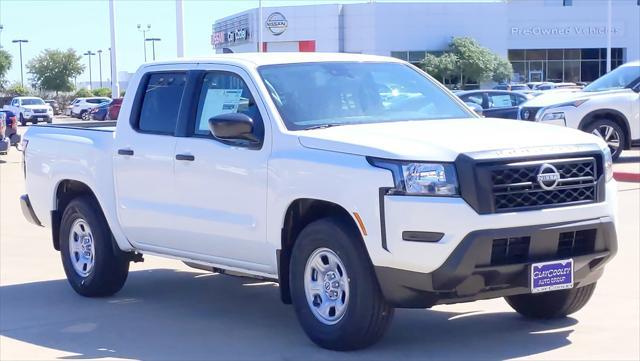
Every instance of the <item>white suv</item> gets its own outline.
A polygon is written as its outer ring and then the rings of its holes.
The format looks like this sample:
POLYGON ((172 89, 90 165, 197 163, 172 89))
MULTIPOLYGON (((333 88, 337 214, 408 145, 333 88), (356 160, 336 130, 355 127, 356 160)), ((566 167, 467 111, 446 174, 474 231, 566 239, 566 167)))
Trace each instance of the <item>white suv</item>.
POLYGON ((111 100, 110 98, 102 97, 89 97, 85 98, 79 98, 73 103, 73 107, 71 109, 71 116, 83 119, 83 116, 88 113, 89 110, 103 103, 111 100))
POLYGON ((565 126, 589 132, 601 137, 608 143, 614 159, 618 158, 623 150, 629 148, 640 141, 640 61, 634 61, 623 65, 596 80, 581 91, 566 93, 553 93, 541 95, 523 104, 518 113, 518 118, 524 120, 535 121, 565 126))

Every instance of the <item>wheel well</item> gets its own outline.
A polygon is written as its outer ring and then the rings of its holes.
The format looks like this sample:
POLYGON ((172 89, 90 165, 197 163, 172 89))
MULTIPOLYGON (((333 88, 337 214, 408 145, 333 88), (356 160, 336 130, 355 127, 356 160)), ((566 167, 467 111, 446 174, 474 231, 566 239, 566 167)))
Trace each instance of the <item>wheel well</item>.
POLYGON ((60 250, 60 245, 59 232, 62 215, 69 202, 78 197, 84 195, 90 195, 95 201, 96 197, 92 190, 85 184, 81 182, 73 180, 63 180, 58 185, 57 190, 56 188, 55 208, 51 213, 52 231, 53 245, 56 250, 60 250))
POLYGON ((344 220, 346 224, 351 225, 358 234, 361 234, 354 220, 347 210, 338 204, 326 201, 315 199, 304 198, 293 201, 288 208, 285 214, 284 222, 281 234, 281 248, 278 252, 278 271, 281 299, 286 304, 291 304, 291 298, 289 284, 289 266, 293 247, 300 232, 310 223, 323 218, 330 217, 334 217, 344 220))
POLYGON ((628 121, 624 115, 618 111, 611 109, 602 109, 590 113, 585 116, 581 122, 579 126, 579 130, 584 130, 593 123, 598 120, 604 119, 608 119, 613 121, 620 126, 624 133, 625 137, 625 144, 623 144, 623 149, 629 149, 631 144, 630 134, 630 130, 629 126, 628 121))

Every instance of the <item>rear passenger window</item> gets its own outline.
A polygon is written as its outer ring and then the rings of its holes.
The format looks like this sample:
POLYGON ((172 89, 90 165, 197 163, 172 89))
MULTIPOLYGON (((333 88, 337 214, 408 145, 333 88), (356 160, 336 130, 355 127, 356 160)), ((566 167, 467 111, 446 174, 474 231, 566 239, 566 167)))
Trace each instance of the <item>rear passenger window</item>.
POLYGON ((186 73, 159 73, 150 75, 142 102, 138 125, 138 129, 144 132, 148 132, 164 134, 174 134, 178 116, 179 109, 186 81, 186 73))
POLYGON ((255 130, 254 132, 259 139, 263 134, 263 128, 262 119, 257 105, 247 86, 241 77, 232 73, 219 71, 208 73, 204 78, 199 100, 197 118, 194 133, 200 135, 209 135, 210 133, 208 122, 209 119, 218 115, 228 113, 244 113, 253 119, 255 130))

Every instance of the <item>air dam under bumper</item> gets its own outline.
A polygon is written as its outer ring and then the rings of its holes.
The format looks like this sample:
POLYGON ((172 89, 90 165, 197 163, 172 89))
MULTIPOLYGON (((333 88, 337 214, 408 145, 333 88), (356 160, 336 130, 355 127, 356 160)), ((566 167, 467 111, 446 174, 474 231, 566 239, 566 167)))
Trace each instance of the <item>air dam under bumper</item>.
POLYGON ((394 307, 411 308, 427 308, 437 304, 459 303, 526 293, 530 293, 529 271, 533 263, 573 258, 574 264, 574 287, 580 287, 597 281, 603 272, 604 266, 617 252, 617 237, 613 220, 608 217, 595 219, 582 221, 500 229, 482 230, 471 232, 458 245, 442 266, 431 273, 422 273, 386 267, 376 266, 375 270, 384 296, 394 307), (509 247, 509 242, 514 246, 513 252, 509 247))

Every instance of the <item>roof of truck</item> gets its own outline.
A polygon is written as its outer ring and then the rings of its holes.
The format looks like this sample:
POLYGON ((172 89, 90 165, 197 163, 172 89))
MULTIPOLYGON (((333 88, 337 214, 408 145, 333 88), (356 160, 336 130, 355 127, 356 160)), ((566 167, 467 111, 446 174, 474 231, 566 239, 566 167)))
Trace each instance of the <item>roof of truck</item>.
POLYGON ((276 53, 243 53, 221 54, 206 57, 184 58, 166 61, 162 61, 147 63, 146 66, 155 65, 167 65, 181 63, 201 63, 216 62, 253 64, 255 66, 279 64, 301 63, 308 62, 334 62, 338 61, 357 62, 379 62, 383 61, 387 62, 391 61, 400 62, 401 60, 393 58, 381 56, 357 54, 341 53, 315 53, 293 52, 280 52, 276 53))

